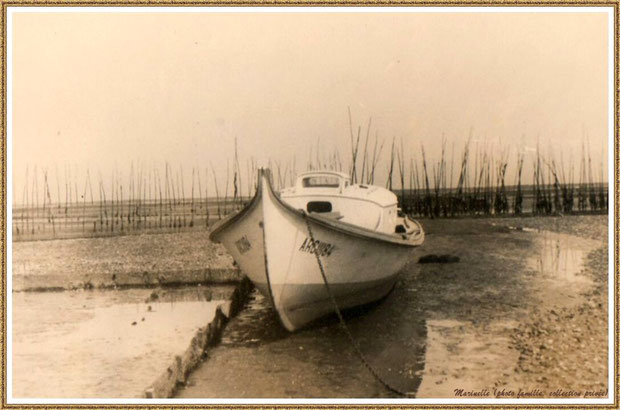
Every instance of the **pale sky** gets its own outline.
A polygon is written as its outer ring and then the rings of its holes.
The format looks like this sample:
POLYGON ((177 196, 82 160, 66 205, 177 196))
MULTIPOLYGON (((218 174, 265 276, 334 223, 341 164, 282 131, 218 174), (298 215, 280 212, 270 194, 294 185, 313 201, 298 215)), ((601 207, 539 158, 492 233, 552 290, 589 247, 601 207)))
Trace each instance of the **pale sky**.
POLYGON ((268 159, 285 163, 295 156, 298 171, 304 171, 310 149, 316 150, 317 138, 325 156, 337 149, 343 158, 350 156, 348 106, 352 111, 354 127, 361 125, 364 138, 368 121, 372 117, 371 133, 387 139, 380 171, 384 176, 392 137, 403 140, 406 158, 419 157, 422 143, 431 161, 438 158, 443 134, 449 151, 454 143, 457 156, 471 131, 474 143, 493 152, 509 149, 509 176, 516 165, 516 152, 520 147, 531 153, 538 140, 542 149, 564 157, 565 164, 571 154, 578 174, 582 142, 587 134, 596 174, 600 173, 601 153, 607 154, 607 14, 601 13, 142 13, 15 13, 13 23, 13 175, 15 199, 20 202, 27 168, 48 169, 53 180, 56 167, 62 178, 67 165, 83 180, 87 167, 95 184, 99 176, 110 181, 115 167, 127 178, 131 162, 163 171, 165 160, 176 170, 183 165, 187 193, 193 167, 213 167, 225 175, 226 159, 232 161, 236 136, 242 171, 249 156, 266 165, 268 159))

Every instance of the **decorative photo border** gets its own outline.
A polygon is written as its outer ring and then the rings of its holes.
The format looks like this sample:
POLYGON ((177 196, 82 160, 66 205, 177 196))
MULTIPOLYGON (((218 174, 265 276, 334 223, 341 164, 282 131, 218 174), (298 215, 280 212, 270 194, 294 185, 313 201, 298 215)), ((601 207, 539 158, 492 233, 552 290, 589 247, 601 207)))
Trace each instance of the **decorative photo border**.
POLYGON ((159 408, 167 407, 186 408, 316 408, 374 408, 378 407, 395 408, 506 408, 520 407, 529 408, 582 408, 586 407, 607 408, 620 408, 620 371, 618 327, 620 293, 619 278, 618 204, 620 200, 620 164, 618 127, 620 116, 620 67, 619 60, 620 38, 620 2, 603 0, 573 1, 541 1, 519 0, 493 2, 489 1, 461 1, 457 0, 439 1, 410 0, 404 1, 361 1, 341 0, 314 1, 282 0, 263 1, 209 0, 200 1, 148 0, 143 1, 93 0, 84 1, 78 0, 57 1, 35 0, 0 0, 2 4, 1 12, 2 32, 0 68, 3 74, 0 86, 2 114, 1 128, 0 160, 2 167, 0 206, 2 210, 2 220, 0 245, 3 276, 0 287, 0 295, 2 299, 2 335, 0 339, 2 356, 2 372, 0 378, 0 408, 44 408, 48 409, 75 408, 159 408), (8 298, 7 279, 9 274, 7 263, 8 242, 10 237, 10 205, 7 201, 7 189, 11 172, 8 167, 11 145, 9 140, 8 115, 7 54, 9 50, 8 16, 11 10, 18 7, 89 7, 118 8, 135 7, 147 9, 151 7, 263 7, 267 8, 280 7, 413 7, 417 8, 438 7, 498 8, 517 7, 608 7, 613 9, 614 48, 613 63, 613 131, 613 153, 607 153, 610 160, 607 167, 613 166, 614 181, 609 181, 610 200, 613 186, 613 216, 610 206, 610 248, 613 240, 613 282, 607 285, 613 290, 613 327, 609 333, 616 336, 609 347, 613 357, 613 378, 610 382, 610 396, 614 402, 607 403, 595 402, 591 403, 557 399, 543 399, 536 401, 512 401, 468 399, 457 401, 418 399, 414 400, 400 399, 377 401, 355 399, 349 400, 290 400, 284 399, 247 401, 222 399, 210 400, 168 400, 148 399, 108 400, 104 402, 97 400, 81 400, 77 401, 51 400, 33 404, 14 403, 7 400, 7 344, 8 298))

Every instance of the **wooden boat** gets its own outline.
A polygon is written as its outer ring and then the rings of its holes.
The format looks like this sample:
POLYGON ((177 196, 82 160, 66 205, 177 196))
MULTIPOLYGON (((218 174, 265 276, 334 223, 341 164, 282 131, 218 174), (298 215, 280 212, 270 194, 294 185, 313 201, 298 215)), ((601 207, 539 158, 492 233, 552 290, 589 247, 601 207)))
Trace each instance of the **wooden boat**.
POLYGON ((348 175, 330 171, 317 171, 304 173, 298 176, 295 186, 282 190, 279 196, 273 189, 269 170, 259 170, 256 195, 243 209, 216 224, 210 234, 212 240, 223 244, 242 270, 262 293, 270 300, 284 327, 290 331, 296 330, 318 318, 335 311, 334 300, 340 310, 375 301, 387 295, 394 285, 399 271, 411 260, 412 251, 424 241, 424 232, 419 223, 404 216, 399 216, 396 196, 388 190, 374 186, 351 183, 348 175), (320 271, 317 254, 324 269, 324 277, 320 271))

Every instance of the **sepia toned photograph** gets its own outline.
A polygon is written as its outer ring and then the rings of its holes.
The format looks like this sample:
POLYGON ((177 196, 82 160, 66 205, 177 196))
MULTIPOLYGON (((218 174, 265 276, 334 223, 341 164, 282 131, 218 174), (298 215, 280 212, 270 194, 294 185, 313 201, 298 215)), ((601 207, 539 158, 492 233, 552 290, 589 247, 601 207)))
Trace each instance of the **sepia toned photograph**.
POLYGON ((22 7, 5 3, 6 215, 4 404, 190 404, 350 404, 614 404, 616 395, 614 208, 615 96, 617 5, 528 7, 212 7, 22 7))

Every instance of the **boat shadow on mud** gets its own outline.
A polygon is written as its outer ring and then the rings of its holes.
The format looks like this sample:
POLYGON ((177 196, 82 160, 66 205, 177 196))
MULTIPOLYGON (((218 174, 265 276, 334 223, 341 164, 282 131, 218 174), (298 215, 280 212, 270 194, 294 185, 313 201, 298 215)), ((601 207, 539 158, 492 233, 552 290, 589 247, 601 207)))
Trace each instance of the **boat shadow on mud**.
MULTIPOLYGON (((372 396, 379 397, 392 394, 373 380, 361 364, 343 331, 336 315, 329 315, 315 321, 305 328, 294 333, 285 330, 267 300, 258 291, 254 290, 245 309, 231 322, 222 338, 220 345, 223 349, 245 347, 255 348, 269 344, 278 351, 282 366, 286 366, 285 356, 290 355, 312 364, 330 380, 334 391, 322 391, 325 397, 337 397, 352 388, 348 381, 352 377, 365 379, 365 384, 374 385, 372 396)), ((426 326, 423 312, 415 311, 418 296, 410 292, 399 283, 387 296, 378 301, 342 311, 346 325, 367 361, 388 384, 404 392, 415 392, 421 381, 426 344, 426 326), (401 326, 404 320, 408 326, 401 326)), ((303 390, 291 395, 304 397, 303 390)))

